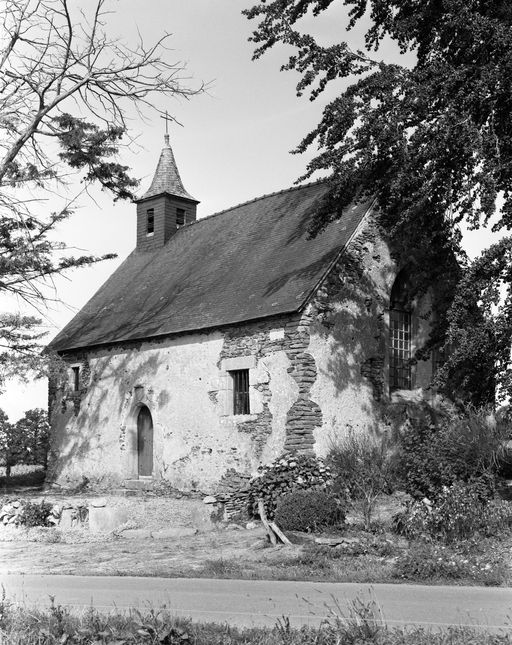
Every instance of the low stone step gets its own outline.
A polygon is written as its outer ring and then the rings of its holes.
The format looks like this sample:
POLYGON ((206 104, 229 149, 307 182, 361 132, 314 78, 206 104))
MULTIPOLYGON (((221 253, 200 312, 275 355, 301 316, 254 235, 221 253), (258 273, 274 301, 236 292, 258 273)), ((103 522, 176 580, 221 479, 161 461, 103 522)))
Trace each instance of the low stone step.
POLYGON ((123 486, 124 488, 134 490, 139 490, 143 491, 148 490, 152 490, 153 486, 153 479, 128 479, 124 481, 123 486))
POLYGON ((112 491, 114 495, 122 497, 130 497, 134 496, 137 497, 141 497, 143 493, 143 490, 137 489, 117 488, 112 491))

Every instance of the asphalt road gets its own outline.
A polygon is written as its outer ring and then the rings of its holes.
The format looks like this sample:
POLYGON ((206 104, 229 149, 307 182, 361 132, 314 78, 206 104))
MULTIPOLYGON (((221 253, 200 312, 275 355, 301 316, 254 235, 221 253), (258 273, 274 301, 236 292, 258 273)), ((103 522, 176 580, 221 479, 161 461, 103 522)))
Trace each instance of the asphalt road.
POLYGON ((120 577, 44 576, 34 575, 0 575, 0 582, 5 589, 8 599, 29 606, 44 606, 50 604, 50 595, 55 596, 55 603, 80 608, 94 606, 100 610, 125 609, 130 607, 155 608, 165 606, 177 615, 188 616, 201 621, 227 622, 239 626, 274 625, 277 619, 286 615, 295 626, 304 624, 317 625, 333 612, 347 616, 351 602, 358 597, 364 601, 375 600, 388 626, 419 625, 435 628, 448 625, 466 625, 498 631, 502 629, 512 630, 512 588, 498 588, 375 584, 371 586, 351 583, 326 583, 275 581, 257 581, 120 577))

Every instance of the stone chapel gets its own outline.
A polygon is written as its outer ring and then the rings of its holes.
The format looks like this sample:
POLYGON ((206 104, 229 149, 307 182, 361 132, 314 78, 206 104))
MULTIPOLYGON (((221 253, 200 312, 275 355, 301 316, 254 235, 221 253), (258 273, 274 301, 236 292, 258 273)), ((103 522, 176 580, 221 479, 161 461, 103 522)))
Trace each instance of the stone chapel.
POLYGON ((48 391, 52 429, 49 480, 64 483, 82 477, 116 486, 127 480, 154 481, 164 479, 177 488, 212 491, 228 470, 248 474, 287 451, 312 452, 322 457, 336 437, 349 431, 382 433, 382 407, 396 393, 429 388, 432 375, 432 360, 411 362, 415 349, 428 335, 429 293, 417 302, 408 297, 406 271, 396 266, 374 222, 371 203, 355 203, 315 238, 308 238, 308 226, 329 187, 325 182, 310 183, 267 195, 197 220, 198 201, 185 190, 167 135, 150 188, 136 203, 136 248, 76 316, 48 346, 60 359, 48 391))

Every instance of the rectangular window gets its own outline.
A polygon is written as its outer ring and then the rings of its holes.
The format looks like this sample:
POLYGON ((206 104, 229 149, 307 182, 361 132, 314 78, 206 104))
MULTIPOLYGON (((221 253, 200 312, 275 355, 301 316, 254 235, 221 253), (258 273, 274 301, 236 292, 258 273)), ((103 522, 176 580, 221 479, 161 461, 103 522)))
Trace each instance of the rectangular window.
POLYGON ((154 233, 154 209, 152 208, 147 210, 147 217, 146 222, 147 226, 146 227, 146 231, 147 235, 150 235, 154 233))
POLYGON ((179 226, 183 226, 185 223, 185 210, 181 208, 177 208, 176 211, 176 224, 179 228, 179 226))
POLYGON ((411 316, 410 312, 391 308, 390 313, 390 390, 403 389, 411 389, 412 385, 411 370, 411 316))
POLYGON ((73 388, 75 392, 80 390, 80 367, 78 366, 73 366, 72 368, 73 388))
POLYGON ((233 414, 237 415, 244 414, 250 414, 249 389, 249 369, 242 369, 240 370, 235 370, 230 372, 233 382, 233 414))

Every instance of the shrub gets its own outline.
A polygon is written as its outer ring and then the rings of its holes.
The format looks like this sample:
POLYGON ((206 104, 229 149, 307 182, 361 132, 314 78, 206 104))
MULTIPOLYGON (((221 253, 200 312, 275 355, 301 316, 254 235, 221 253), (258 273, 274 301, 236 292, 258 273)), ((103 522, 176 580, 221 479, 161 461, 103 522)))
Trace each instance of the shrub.
POLYGON ((279 498, 295 489, 324 489, 331 483, 331 473, 329 468, 319 459, 312 456, 302 455, 286 455, 268 465, 262 466, 258 469, 258 475, 250 480, 248 487, 248 495, 250 510, 253 515, 258 515, 258 500, 262 498, 268 518, 274 518, 275 509, 279 498))
POLYGON ((461 482, 456 482, 449 487, 444 487, 442 491, 433 502, 427 499, 420 501, 413 501, 405 510, 394 517, 393 522, 396 531, 409 538, 415 538, 423 536, 441 540, 447 543, 468 538, 477 533, 484 535, 493 535, 509 527, 512 523, 512 504, 499 500, 483 499, 478 486, 461 482))
POLYGON ((345 515, 340 505, 333 496, 322 490, 297 490, 280 498, 275 513, 275 519, 278 525, 286 530, 309 531, 315 531, 324 527, 340 525, 344 522, 345 515))
POLYGON ((360 501, 362 506, 365 528, 370 528, 375 506, 378 496, 385 492, 389 492, 390 468, 390 457, 389 452, 384 442, 374 440, 366 434, 358 435, 350 431, 345 437, 337 439, 331 446, 327 455, 326 462, 331 469, 333 478, 333 488, 338 497, 344 497, 352 501, 360 501))
POLYGON ((482 495, 490 496, 494 493, 496 483, 495 478, 503 448, 503 442, 508 432, 506 424, 498 420, 486 409, 467 408, 461 413, 445 417, 437 424, 424 418, 410 425, 402 434, 396 461, 397 467, 397 474, 402 481, 406 491, 418 500, 424 497, 434 499, 445 486, 449 486, 456 481, 478 482, 482 495))
POLYGON ((49 520, 53 505, 43 501, 39 504, 28 502, 23 503, 22 508, 17 518, 17 524, 27 527, 51 526, 51 522, 49 520))

